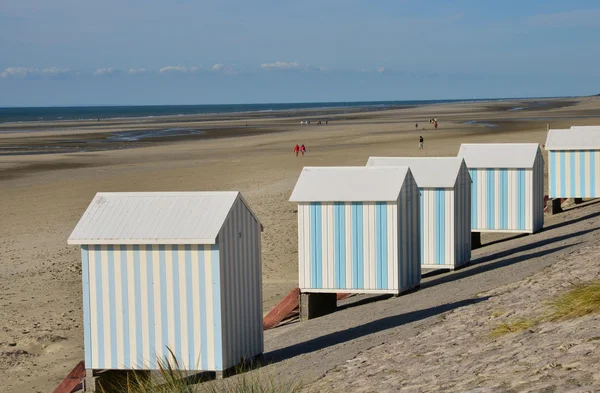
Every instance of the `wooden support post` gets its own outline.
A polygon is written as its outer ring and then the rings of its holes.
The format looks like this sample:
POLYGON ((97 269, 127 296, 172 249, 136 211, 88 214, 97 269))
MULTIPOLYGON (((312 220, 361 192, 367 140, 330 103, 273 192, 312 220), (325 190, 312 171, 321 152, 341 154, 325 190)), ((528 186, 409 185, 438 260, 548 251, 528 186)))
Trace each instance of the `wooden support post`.
POLYGON ((548 213, 551 215, 558 214, 562 212, 563 211, 561 205, 562 199, 558 198, 553 198, 555 199, 549 199, 548 202, 548 213))
POLYGON ((583 199, 581 198, 574 198, 574 202, 575 204, 579 204, 583 203, 583 199))
POLYGON ((474 250, 482 247, 481 238, 481 233, 479 232, 471 232, 471 249, 474 250))
POLYGON ((337 293, 301 293, 300 300, 300 319, 303 321, 316 318, 335 312, 337 305, 337 293))

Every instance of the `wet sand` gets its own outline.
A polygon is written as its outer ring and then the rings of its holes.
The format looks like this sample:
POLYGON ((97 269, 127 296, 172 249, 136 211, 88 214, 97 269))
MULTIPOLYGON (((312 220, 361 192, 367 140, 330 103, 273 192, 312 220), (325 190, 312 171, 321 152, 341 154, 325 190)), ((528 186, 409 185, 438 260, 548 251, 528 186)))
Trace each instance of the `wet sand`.
MULTIPOLYGON (((296 207, 287 200, 304 165, 364 165, 369 156, 453 156, 462 142, 545 142, 547 123, 556 128, 579 124, 600 124, 600 98, 587 98, 431 105, 382 111, 330 115, 329 125, 300 126, 300 117, 268 118, 257 116, 227 120, 211 118, 187 119, 186 128, 209 130, 206 134, 193 134, 178 138, 152 138, 141 141, 120 141, 125 148, 87 152, 0 156, 0 263, 0 376, 7 391, 51 391, 83 356, 80 253, 77 247, 67 246, 66 240, 95 193, 101 191, 161 191, 240 190, 266 227, 262 237, 264 305, 265 312, 297 285, 296 207), (309 151, 303 159, 294 157, 292 150, 296 143, 305 143, 309 151), (508 109, 530 105, 534 102, 545 102, 526 112, 508 109), (418 135, 425 137, 425 150, 418 151, 418 135), (428 121, 432 116, 438 119, 439 127, 436 131, 428 121), (465 122, 471 121, 493 124, 493 128, 465 122), (19 354, 3 356, 14 349, 23 350, 19 354)), ((141 126, 137 121, 114 123, 41 124, 19 125, 24 132, 0 132, 0 146, 24 145, 29 148, 51 144, 63 145, 65 141, 86 139, 101 140, 116 133, 137 130, 181 128, 181 123, 156 118, 152 123, 141 126)))

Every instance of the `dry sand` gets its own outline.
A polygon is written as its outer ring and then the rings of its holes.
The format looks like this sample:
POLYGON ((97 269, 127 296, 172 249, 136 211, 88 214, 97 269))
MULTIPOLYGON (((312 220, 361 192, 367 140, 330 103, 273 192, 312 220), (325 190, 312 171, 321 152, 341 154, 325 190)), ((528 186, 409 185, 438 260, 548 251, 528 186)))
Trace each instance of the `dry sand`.
MULTIPOLYGON (((532 106, 533 101, 491 103, 449 104, 375 112, 331 115, 329 125, 299 126, 300 118, 242 118, 231 120, 198 117, 185 119, 185 127, 226 128, 228 137, 216 138, 204 135, 142 144, 143 148, 61 154, 0 156, 0 381, 6 392, 51 391, 83 356, 83 344, 79 250, 66 244, 67 238, 95 193, 99 191, 153 191, 240 190, 263 222, 263 267, 264 309, 268 309, 297 284, 296 207, 287 201, 301 168, 308 165, 364 165, 370 155, 389 156, 454 156, 462 142, 545 142, 547 122, 556 128, 573 124, 594 124, 594 116, 600 115, 600 98, 565 99, 547 100, 532 106), (304 158, 295 158, 291 150, 296 143, 305 143, 309 151, 304 158), (229 137, 245 130, 247 123, 258 135, 229 137), (497 124, 493 127, 463 124, 471 120, 497 124), (418 135, 425 137, 425 150, 417 150, 418 135), (440 127, 436 130, 426 121, 437 116, 440 127), (515 111, 509 109, 525 105, 533 108, 515 111)), ((0 147, 27 144, 47 144, 67 136, 77 139, 84 134, 94 137, 116 131, 139 128, 139 124, 81 123, 58 124, 65 129, 45 132, 57 124, 34 124, 35 131, 0 133, 0 147)), ((173 123, 160 119, 144 128, 181 127, 181 122, 173 123)), ((15 127, 3 125, 0 130, 15 127)))

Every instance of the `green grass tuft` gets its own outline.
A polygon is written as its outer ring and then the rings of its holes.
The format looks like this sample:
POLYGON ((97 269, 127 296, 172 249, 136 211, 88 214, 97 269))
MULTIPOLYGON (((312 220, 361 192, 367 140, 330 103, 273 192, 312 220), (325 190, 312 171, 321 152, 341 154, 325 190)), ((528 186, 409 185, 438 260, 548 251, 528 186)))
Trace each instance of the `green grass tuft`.
POLYGON ((580 284, 576 284, 573 289, 566 293, 561 295, 550 303, 554 310, 547 319, 550 321, 554 321, 571 319, 580 317, 594 313, 600 313, 600 280, 580 284))
POLYGON ((504 323, 497 326, 491 333, 491 337, 498 337, 507 334, 512 333, 516 333, 525 330, 529 329, 535 326, 539 321, 535 319, 521 319, 513 322, 504 323))

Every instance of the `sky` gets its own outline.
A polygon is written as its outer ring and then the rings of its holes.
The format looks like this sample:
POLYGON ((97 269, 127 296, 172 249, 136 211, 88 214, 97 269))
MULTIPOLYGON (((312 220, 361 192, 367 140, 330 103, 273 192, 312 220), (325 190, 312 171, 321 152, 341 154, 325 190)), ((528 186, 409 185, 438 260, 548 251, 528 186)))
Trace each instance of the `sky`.
POLYGON ((600 3, 596 0, 502 0, 306 0, 300 1, 248 0, 0 0, 0 106, 144 105, 302 102, 455 99, 589 95, 600 93, 600 43, 600 3))

